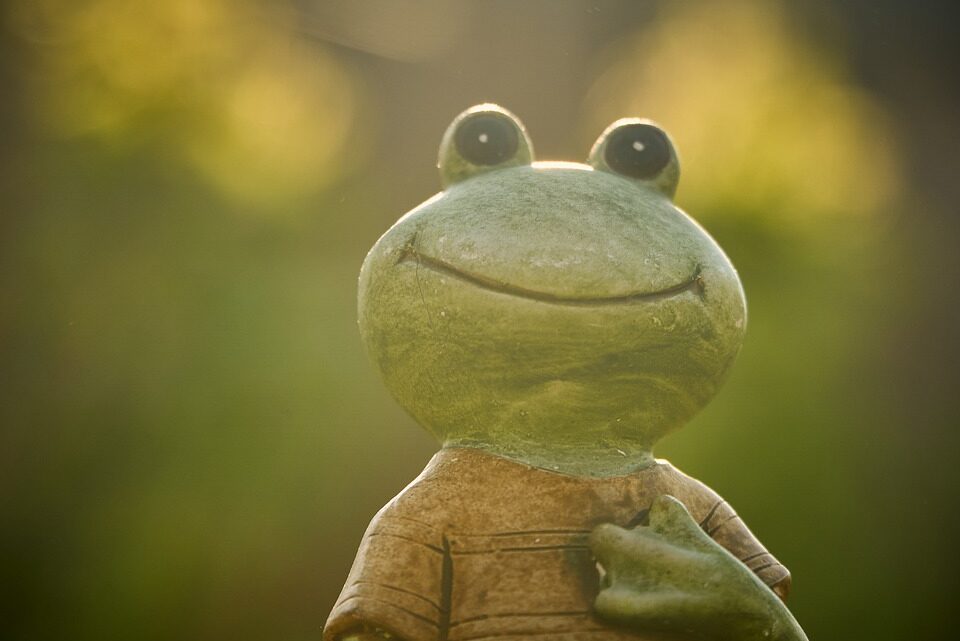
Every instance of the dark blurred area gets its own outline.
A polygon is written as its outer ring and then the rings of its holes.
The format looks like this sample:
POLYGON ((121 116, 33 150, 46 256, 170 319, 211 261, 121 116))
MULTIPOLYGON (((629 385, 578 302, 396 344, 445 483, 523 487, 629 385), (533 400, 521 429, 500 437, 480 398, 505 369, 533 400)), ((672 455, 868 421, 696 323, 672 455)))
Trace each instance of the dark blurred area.
POLYGON ((951 639, 957 586, 959 296, 960 43, 956 3, 871 0, 640 2, 626 0, 525 2, 172 0, 155 4, 111 0, 16 0, 2 6, 0 133, 0 292, 0 583, 4 591, 0 637, 9 641, 139 639, 317 639, 370 516, 419 472, 436 446, 389 398, 363 352, 355 327, 355 279, 366 250, 395 219, 439 189, 434 159, 442 131, 459 111, 477 102, 497 101, 524 119, 541 159, 583 160, 599 132, 614 119, 632 114, 657 119, 675 139, 685 166, 677 201, 715 235, 740 270, 750 305, 750 330, 732 378, 712 405, 656 452, 722 493, 795 576, 791 608, 813 639, 951 639))

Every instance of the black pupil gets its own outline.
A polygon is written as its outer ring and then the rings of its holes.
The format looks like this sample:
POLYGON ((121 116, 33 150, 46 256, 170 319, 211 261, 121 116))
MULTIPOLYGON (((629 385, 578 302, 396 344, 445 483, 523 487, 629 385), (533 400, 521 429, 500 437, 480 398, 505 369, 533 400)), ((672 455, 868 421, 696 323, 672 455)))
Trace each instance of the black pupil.
POLYGON ((621 127, 614 132, 607 144, 605 152, 606 163, 617 172, 634 178, 647 179, 655 177, 671 161, 670 146, 664 133, 656 127, 639 123, 621 127))
POLYGON ((469 118, 459 126, 455 136, 455 142, 457 150, 464 159, 476 165, 495 165, 512 157, 516 153, 518 146, 518 134, 513 124, 504 117, 492 115, 477 115, 469 118))

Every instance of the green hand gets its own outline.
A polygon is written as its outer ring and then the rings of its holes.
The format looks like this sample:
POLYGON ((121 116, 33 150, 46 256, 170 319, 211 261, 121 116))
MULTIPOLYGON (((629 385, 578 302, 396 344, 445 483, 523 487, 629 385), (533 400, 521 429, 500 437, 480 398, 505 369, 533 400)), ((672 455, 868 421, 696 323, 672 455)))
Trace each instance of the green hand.
POLYGON ((650 526, 627 530, 607 523, 595 528, 590 539, 591 548, 603 573, 600 593, 595 602, 595 610, 600 617, 642 632, 669 632, 693 638, 721 641, 807 641, 807 637, 780 599, 749 569, 707 535, 694 520, 681 502, 670 496, 661 496, 654 503, 649 513, 650 526))

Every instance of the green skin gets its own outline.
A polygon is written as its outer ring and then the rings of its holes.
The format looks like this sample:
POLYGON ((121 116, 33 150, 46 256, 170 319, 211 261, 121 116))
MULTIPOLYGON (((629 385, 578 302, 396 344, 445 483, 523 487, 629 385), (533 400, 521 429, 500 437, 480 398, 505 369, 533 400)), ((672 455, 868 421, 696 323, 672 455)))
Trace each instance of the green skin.
MULTIPOLYGON (((652 446, 667 433, 683 425, 715 395, 737 355, 746 327, 746 302, 737 273, 714 239, 672 203, 680 166, 671 145, 669 162, 656 176, 643 180, 617 174, 604 160, 605 145, 617 128, 638 120, 618 120, 599 137, 586 164, 533 162, 533 147, 520 121, 496 105, 479 105, 458 116, 441 142, 439 167, 445 190, 401 218, 371 249, 360 272, 359 321, 362 338, 396 400, 445 446, 472 447, 535 466, 573 475, 601 477, 628 474, 653 463, 652 446), (493 166, 474 165, 458 153, 454 136, 460 123, 478 112, 501 116, 515 127, 520 142, 514 155, 493 166)), ((605 574, 595 608, 601 618, 645 632, 679 633, 687 638, 744 640, 807 639, 782 602, 748 569, 706 535, 677 500, 661 496, 650 511, 650 525, 628 530, 605 524, 594 531, 590 544, 605 574)), ((348 639, 384 638, 370 630, 348 639)))

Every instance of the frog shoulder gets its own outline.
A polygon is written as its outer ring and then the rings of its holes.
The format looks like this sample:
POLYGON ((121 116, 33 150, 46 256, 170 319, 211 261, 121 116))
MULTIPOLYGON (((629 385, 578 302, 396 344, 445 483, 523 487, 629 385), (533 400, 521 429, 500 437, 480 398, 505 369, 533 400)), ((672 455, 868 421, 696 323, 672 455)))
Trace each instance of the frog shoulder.
POLYGON ((464 477, 469 475, 470 463, 454 455, 446 449, 435 454, 422 472, 376 514, 371 523, 370 530, 382 529, 387 523, 399 528, 414 528, 419 532, 431 531, 436 535, 448 529, 462 505, 469 482, 464 477))

